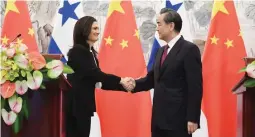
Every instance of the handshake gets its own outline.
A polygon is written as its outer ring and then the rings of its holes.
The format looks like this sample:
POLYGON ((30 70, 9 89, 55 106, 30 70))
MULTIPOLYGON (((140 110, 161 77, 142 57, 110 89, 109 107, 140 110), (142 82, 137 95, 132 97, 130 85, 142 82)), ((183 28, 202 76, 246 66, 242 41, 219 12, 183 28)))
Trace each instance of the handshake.
POLYGON ((124 87, 123 88, 130 92, 134 89, 136 84, 134 79, 130 77, 124 77, 126 78, 121 78, 120 84, 124 87))

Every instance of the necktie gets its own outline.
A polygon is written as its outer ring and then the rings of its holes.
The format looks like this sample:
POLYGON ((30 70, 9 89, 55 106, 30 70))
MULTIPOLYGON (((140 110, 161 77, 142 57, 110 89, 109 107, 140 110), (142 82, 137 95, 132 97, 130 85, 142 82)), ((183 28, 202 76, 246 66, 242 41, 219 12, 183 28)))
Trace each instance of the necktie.
POLYGON ((167 44, 164 49, 163 56, 162 54, 161 61, 161 67, 167 55, 167 53, 169 46, 167 44))

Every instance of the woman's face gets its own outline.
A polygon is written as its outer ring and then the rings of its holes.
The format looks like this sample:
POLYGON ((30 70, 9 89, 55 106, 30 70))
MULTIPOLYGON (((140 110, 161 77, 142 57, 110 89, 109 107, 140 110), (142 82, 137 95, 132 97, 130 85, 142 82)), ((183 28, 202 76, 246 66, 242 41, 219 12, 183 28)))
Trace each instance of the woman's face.
POLYGON ((94 43, 97 41, 100 33, 99 32, 99 27, 97 22, 93 22, 91 29, 91 31, 88 37, 88 40, 94 43))

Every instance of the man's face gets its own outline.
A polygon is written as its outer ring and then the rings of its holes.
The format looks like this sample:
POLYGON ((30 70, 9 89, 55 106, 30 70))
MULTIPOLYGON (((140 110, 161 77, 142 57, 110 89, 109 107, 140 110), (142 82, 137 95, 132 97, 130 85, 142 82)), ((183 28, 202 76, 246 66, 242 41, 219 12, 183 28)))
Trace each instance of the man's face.
POLYGON ((166 22, 165 24, 164 18, 166 14, 160 14, 157 19, 157 29, 159 36, 159 38, 165 41, 167 41, 171 35, 174 30, 174 23, 171 23, 173 22, 167 24, 166 22))

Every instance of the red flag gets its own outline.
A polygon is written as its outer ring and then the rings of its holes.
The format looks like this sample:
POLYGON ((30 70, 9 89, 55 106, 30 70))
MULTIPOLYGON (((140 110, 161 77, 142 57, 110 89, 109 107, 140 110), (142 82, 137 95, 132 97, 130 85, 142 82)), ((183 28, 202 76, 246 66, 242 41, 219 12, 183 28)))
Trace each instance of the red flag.
POLYGON ((26 1, 19 1, 11 0, 7 0, 7 2, 4 20, 1 38, 1 44, 6 45, 7 45, 12 42, 11 41, 15 39, 15 37, 20 34, 22 35, 13 42, 15 42, 22 43, 27 45, 29 51, 38 51, 38 49, 34 34, 35 33, 32 27, 27 5, 26 1))
POLYGON ((241 33, 240 28, 238 21, 234 4, 233 0, 224 1, 215 1, 213 6, 211 24, 205 49, 203 57, 203 85, 204 89, 203 102, 203 110, 206 116, 208 123, 209 137, 236 137, 237 121, 237 99, 236 95, 232 94, 231 90, 238 81, 242 78, 243 74, 238 74, 238 71, 245 66, 243 59, 246 55, 244 44, 241 33))
MULTIPOLYGON (((146 66, 143 55, 141 44, 139 40, 139 33, 137 29, 136 23, 131 1, 130 0, 120 1, 115 0, 110 3, 108 11, 108 15, 103 37, 100 49, 99 56, 99 60, 102 71, 113 74, 123 77, 129 76, 130 77, 137 78, 146 75, 147 71, 146 66)), ((117 91, 98 91, 97 94, 97 111, 100 118, 101 129, 103 137, 150 137, 151 131, 150 129, 151 125, 151 111, 152 105, 150 96, 150 92, 143 92, 135 94, 117 91)))

